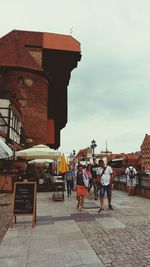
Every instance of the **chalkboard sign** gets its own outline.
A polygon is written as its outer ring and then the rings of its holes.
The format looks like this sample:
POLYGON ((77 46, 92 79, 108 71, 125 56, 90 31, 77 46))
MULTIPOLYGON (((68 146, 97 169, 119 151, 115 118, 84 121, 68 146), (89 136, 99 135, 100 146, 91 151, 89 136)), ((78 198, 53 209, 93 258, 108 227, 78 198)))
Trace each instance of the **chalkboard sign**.
POLYGON ((32 225, 36 222, 36 183, 34 182, 16 182, 14 186, 14 197, 13 214, 13 218, 15 215, 15 223, 16 221, 16 216, 33 216, 32 225))

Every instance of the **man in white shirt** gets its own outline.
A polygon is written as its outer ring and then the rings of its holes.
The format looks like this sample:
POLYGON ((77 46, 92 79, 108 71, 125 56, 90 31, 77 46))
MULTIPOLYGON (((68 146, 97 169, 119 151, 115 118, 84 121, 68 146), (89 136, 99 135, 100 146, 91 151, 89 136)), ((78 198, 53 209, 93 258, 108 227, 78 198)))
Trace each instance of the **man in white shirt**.
POLYGON ((98 179, 100 182, 100 208, 98 212, 99 213, 104 210, 104 201, 105 191, 107 192, 108 204, 109 209, 113 210, 111 203, 112 191, 112 186, 113 172, 111 167, 109 166, 105 166, 104 162, 103 160, 99 160, 99 166, 97 170, 97 173, 98 179))
POLYGON ((127 182, 128 194, 129 196, 134 195, 134 189, 136 185, 136 176, 137 172, 135 168, 131 165, 130 166, 126 168, 125 173, 127 177, 127 182))

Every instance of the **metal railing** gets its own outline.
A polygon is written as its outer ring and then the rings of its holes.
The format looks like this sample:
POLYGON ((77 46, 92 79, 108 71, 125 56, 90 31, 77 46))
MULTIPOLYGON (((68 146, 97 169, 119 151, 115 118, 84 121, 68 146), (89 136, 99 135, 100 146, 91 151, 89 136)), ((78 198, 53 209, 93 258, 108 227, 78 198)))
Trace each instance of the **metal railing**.
MULTIPOLYGON (((138 174, 136 177, 136 186, 147 188, 149 188, 150 190, 150 175, 142 174, 138 174)), ((114 180, 114 183, 126 183, 127 181, 126 175, 124 174, 122 175, 116 176, 114 180)))

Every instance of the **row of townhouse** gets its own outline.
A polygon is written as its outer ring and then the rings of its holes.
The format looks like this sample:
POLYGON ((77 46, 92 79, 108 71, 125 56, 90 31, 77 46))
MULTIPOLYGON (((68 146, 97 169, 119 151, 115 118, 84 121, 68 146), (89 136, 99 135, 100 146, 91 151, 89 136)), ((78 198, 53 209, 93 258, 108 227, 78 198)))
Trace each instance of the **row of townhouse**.
MULTIPOLYGON (((126 153, 128 154, 122 153, 118 153, 116 154, 108 151, 108 150, 95 155, 98 161, 98 159, 102 159, 106 160, 107 158, 107 162, 113 166, 116 170, 117 171, 118 171, 120 167, 120 171, 124 172, 126 167, 130 165, 132 165, 139 171, 143 171, 149 174, 150 174, 150 135, 147 134, 146 133, 141 146, 141 150, 137 152, 133 153, 126 153)), ((76 156, 75 155, 76 160, 81 161, 91 162, 92 158, 92 151, 90 147, 84 149, 80 149, 76 156)))

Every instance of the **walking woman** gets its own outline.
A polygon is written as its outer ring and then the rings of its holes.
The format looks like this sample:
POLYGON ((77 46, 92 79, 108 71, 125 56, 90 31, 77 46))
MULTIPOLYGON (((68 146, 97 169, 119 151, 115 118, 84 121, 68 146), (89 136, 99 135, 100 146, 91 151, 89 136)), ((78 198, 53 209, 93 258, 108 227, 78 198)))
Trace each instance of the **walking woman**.
POLYGON ((84 211, 83 210, 84 201, 84 197, 88 194, 88 190, 89 180, 85 170, 83 169, 82 164, 79 164, 76 174, 76 194, 78 203, 77 204, 77 208, 80 208, 80 212, 84 211))

